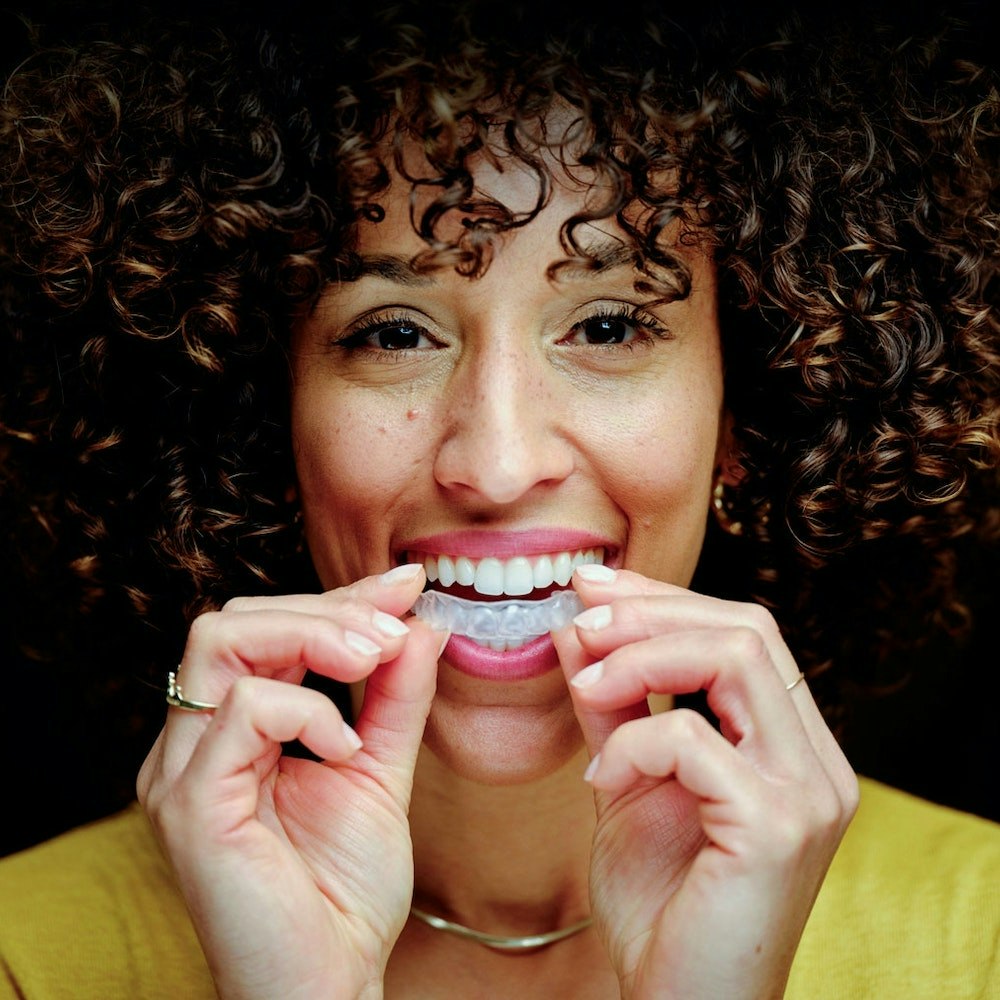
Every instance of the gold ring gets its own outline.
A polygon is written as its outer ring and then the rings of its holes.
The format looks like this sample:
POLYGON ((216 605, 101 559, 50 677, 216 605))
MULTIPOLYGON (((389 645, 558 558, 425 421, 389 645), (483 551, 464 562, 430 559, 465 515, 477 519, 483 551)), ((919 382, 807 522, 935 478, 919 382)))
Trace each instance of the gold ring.
POLYGON ((166 700, 168 705, 188 711, 195 712, 214 712, 219 706, 211 703, 189 700, 184 698, 182 690, 177 680, 177 672, 169 672, 168 677, 168 684, 166 694, 166 700))
POLYGON ((799 683, 803 681, 804 677, 804 673, 800 671, 795 679, 789 683, 785 687, 786 691, 790 691, 796 687, 799 683))

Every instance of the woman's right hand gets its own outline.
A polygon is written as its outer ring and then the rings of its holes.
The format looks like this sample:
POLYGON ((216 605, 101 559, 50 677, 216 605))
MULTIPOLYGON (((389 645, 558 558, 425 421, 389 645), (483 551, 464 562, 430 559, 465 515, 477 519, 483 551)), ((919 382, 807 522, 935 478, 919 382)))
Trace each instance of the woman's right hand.
POLYGON ((138 777, 138 795, 176 872, 221 997, 289 998, 381 996, 385 964, 407 917, 413 882, 413 863, 407 816, 415 762, 435 686, 437 660, 444 637, 417 620, 400 621, 421 591, 425 574, 413 565, 321 595, 237 599, 193 623, 178 675, 186 698, 220 705, 214 713, 173 708, 138 777), (352 732, 325 694, 299 686, 307 669, 343 682, 367 680, 363 707, 352 732), (322 760, 283 757, 282 743, 296 738, 322 760))

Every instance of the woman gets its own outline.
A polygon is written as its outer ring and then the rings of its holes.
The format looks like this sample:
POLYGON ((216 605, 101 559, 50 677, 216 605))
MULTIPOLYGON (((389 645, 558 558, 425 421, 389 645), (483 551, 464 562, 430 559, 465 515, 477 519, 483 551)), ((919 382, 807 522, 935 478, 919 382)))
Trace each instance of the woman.
POLYGON ((920 47, 874 31, 864 52, 848 29, 763 25, 640 11, 627 23, 545 24, 544 14, 451 5, 376 9, 320 24, 270 16, 268 28, 142 37, 29 60, 9 87, 10 182, 19 359, 53 375, 41 325, 74 344, 54 348, 67 404, 44 385, 8 404, 25 443, 48 421, 80 467, 50 508, 88 540, 73 562, 100 623, 122 597, 180 648, 167 662, 147 636, 129 634, 129 647, 169 670, 167 721, 140 771, 137 794, 166 861, 135 810, 5 866, 10 931, 1 945, 13 995, 43 995, 54 974, 28 933, 46 871, 85 900, 104 941, 70 972, 77 995, 380 996, 711 997, 984 994, 998 982, 991 954, 1000 853, 995 827, 866 787, 857 824, 858 784, 813 696, 834 716, 851 687, 879 664, 848 662, 884 631, 899 600, 960 612, 947 554, 988 502, 972 471, 996 466, 997 445, 994 191, 989 157, 998 104, 989 73, 952 52, 957 26, 920 47), (897 871, 914 831, 938 843, 937 866, 903 906, 897 871), (914 933, 946 922, 959 936, 929 970, 914 933), (340 708, 319 689, 325 679, 350 688, 340 708), (66 877, 61 854, 100 858, 66 877), (892 573, 860 573, 872 556, 895 561, 892 573), (703 691, 704 712, 671 705, 703 691), (143 927, 108 935, 126 912, 143 927))

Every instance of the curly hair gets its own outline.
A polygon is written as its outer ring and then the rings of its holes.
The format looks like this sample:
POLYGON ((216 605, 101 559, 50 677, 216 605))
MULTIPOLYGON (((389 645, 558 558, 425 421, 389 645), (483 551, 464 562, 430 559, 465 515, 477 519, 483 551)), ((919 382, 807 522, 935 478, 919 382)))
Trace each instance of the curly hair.
POLYGON ((615 217, 633 240, 642 272, 659 295, 686 295, 686 273, 665 236, 677 224, 710 243, 719 271, 728 404, 745 474, 730 503, 746 531, 736 540, 710 528, 695 586, 771 607, 830 713, 894 675, 894 655, 934 622, 954 630, 968 617, 955 572, 962 545, 997 537, 998 322, 998 84, 976 25, 945 14, 902 25, 869 9, 864 25, 834 13, 766 19, 734 10, 666 15, 661 4, 615 5, 614 17, 564 19, 534 7, 421 0, 308 18, 294 3, 265 18, 241 12, 175 26, 144 16, 111 27, 94 22, 69 40, 38 30, 31 53, 8 79, 0 115, 4 345, 0 440, 5 561, 21 567, 13 614, 35 656, 51 656, 60 635, 107 650, 123 665, 103 678, 109 686, 148 666, 151 678, 176 661, 189 619, 233 595, 316 587, 297 521, 288 419, 287 337, 295 318, 329 281, 351 279, 356 221, 377 220, 392 171, 408 177, 400 152, 406 139, 420 144, 425 168, 409 182, 432 193, 412 222, 427 244, 425 265, 481 274, 496 232, 528 224, 548 199, 551 156, 599 178, 607 199, 563 227, 567 266, 592 265, 574 233, 588 219, 615 217), (538 179, 538 203, 527 214, 477 201, 467 162, 487 145, 518 158, 538 179), (458 207, 468 220, 458 243, 439 237, 441 218, 458 207), (571 110, 571 128, 551 127, 555 109, 571 110))

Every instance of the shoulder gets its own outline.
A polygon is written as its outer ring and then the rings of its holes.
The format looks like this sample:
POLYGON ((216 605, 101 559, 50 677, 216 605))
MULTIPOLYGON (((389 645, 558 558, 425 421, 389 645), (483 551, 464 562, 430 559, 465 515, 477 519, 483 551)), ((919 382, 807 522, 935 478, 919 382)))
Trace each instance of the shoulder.
POLYGON ((209 997, 215 992, 180 894, 143 813, 136 804, 119 814, 83 827, 0 861, 0 997, 88 998, 141 1000, 160 996, 209 997))
POLYGON ((980 998, 1000 989, 1000 824, 928 802, 870 780, 861 779, 861 805, 835 859, 814 908, 793 968, 788 997, 878 996, 884 998, 980 998))

